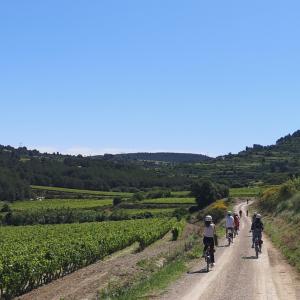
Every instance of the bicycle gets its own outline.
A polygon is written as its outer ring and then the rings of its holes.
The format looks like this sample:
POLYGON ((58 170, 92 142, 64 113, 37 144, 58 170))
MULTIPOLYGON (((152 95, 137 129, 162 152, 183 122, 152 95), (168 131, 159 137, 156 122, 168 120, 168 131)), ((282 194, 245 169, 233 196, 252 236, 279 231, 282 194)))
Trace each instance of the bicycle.
POLYGON ((261 253, 261 243, 258 236, 257 238, 256 236, 255 241, 255 250, 257 260, 259 256, 259 253, 261 253))
POLYGON ((212 265, 211 256, 213 255, 211 254, 213 250, 212 249, 211 245, 210 244, 205 252, 205 255, 206 269, 208 273, 210 269, 210 265, 212 265))
POLYGON ((228 228, 227 236, 228 242, 229 247, 232 242, 233 244, 233 228, 228 228))
POLYGON ((252 231, 253 239, 253 243, 252 248, 255 248, 256 259, 257 257, 258 259, 259 253, 262 253, 262 246, 263 242, 261 233, 256 231, 250 230, 251 233, 252 231))

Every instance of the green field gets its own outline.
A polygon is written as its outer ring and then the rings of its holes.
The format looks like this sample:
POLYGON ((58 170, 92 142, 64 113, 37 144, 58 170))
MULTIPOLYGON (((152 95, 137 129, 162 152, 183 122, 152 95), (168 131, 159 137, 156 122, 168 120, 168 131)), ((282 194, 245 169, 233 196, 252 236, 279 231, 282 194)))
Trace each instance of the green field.
POLYGON ((174 197, 188 197, 190 193, 190 191, 177 191, 175 192, 171 192, 171 195, 174 197))
POLYGON ((51 209, 70 208, 77 209, 75 208, 82 209, 88 209, 100 207, 110 205, 112 205, 112 199, 99 200, 95 199, 43 199, 45 200, 24 201, 20 201, 14 202, 9 206, 15 211, 33 210, 44 209, 51 209))
POLYGON ((45 191, 49 191, 65 193, 71 193, 84 194, 101 196, 116 197, 116 196, 125 197, 130 197, 134 194, 126 192, 119 192, 103 191, 85 190, 77 189, 63 188, 57 187, 41 186, 31 185, 31 188, 34 190, 45 191))
POLYGON ((255 197, 259 196, 260 192, 262 191, 262 187, 245 187, 241 188, 231 188, 230 191, 230 196, 233 197, 255 197))
POLYGON ((169 198, 164 198, 150 199, 146 199, 142 201, 142 203, 159 204, 195 204, 195 198, 176 198, 171 197, 169 198))
POLYGON ((173 208, 151 208, 149 209, 143 208, 141 209, 122 209, 118 210, 119 214, 120 212, 122 213, 130 216, 134 216, 141 215, 146 213, 150 213, 154 216, 164 215, 168 215, 174 212, 175 209, 173 208))
POLYGON ((271 185, 267 186, 251 187, 235 188, 231 188, 230 191, 230 196, 233 197, 258 197, 264 191, 270 188, 276 187, 276 185, 271 185))

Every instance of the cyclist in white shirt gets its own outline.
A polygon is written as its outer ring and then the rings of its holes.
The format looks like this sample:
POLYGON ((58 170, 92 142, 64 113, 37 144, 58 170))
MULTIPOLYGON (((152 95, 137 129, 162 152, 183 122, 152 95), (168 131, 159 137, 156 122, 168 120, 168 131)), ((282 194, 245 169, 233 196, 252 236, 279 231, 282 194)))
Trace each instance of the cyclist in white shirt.
POLYGON ((205 218, 204 234, 203 241, 204 247, 203 256, 210 245, 211 252, 210 250, 211 258, 211 263, 213 267, 215 264, 214 252, 215 252, 214 248, 215 244, 214 240, 215 230, 215 224, 211 221, 213 221, 211 216, 209 215, 208 214, 205 218))
POLYGON ((228 237, 228 232, 230 229, 232 233, 233 232, 234 226, 234 217, 232 216, 232 212, 230 211, 227 212, 226 221, 226 225, 225 223, 226 229, 226 237, 228 237))

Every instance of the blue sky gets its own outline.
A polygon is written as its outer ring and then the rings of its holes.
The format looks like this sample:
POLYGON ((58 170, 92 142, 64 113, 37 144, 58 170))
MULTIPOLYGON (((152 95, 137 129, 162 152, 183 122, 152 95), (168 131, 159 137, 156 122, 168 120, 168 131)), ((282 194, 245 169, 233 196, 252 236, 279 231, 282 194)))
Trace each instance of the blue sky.
POLYGON ((194 152, 215 155, 231 152, 235 153, 254 143, 271 144, 279 137, 299 129, 300 93, 300 1, 188 1, 165 0, 107 1, 27 1, 1 1, 0 6, 0 99, 1 108, 0 127, 0 144, 17 146, 22 145, 47 151, 90 154, 109 152, 162 151, 194 152))

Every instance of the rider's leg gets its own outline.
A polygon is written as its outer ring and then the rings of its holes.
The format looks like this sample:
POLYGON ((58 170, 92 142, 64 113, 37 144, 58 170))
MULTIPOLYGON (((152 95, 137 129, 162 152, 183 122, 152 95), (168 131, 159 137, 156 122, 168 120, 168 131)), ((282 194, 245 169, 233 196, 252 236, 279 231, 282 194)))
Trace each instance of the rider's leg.
POLYGON ((254 248, 255 238, 255 231, 252 231, 252 248, 254 248))
POLYGON ((211 263, 215 263, 215 259, 214 254, 215 250, 214 248, 215 244, 214 243, 214 239, 212 238, 210 238, 210 248, 211 246, 210 250, 211 248, 211 254, 210 252, 211 258, 211 263))
POLYGON ((260 251, 262 247, 262 242, 261 244, 262 238, 262 232, 260 232, 262 231, 258 232, 259 243, 260 251))
POLYGON ((203 239, 204 248, 203 249, 203 253, 202 257, 206 256, 205 255, 205 253, 208 247, 208 244, 207 239, 209 238, 205 237, 203 239))

